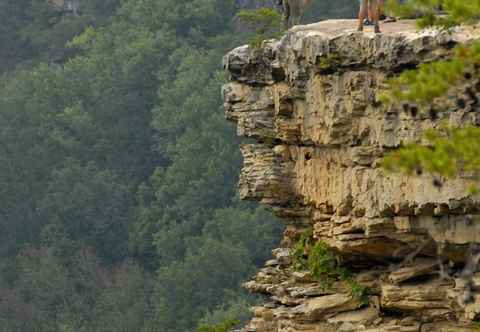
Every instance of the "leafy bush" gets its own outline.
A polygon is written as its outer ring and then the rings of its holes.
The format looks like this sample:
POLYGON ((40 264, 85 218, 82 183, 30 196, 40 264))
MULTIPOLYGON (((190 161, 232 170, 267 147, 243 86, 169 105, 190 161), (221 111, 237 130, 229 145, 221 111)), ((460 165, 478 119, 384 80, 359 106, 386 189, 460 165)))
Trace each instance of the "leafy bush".
POLYGON ((308 268, 314 278, 320 282, 323 288, 330 288, 335 278, 338 273, 335 254, 333 252, 325 243, 321 242, 317 242, 312 248, 309 254, 308 259, 308 268))
POLYGON ((349 289, 350 295, 354 298, 358 299, 362 304, 366 305, 369 303, 368 292, 368 287, 362 285, 357 282, 354 279, 351 278, 344 280, 346 283, 349 289))
POLYGON ((322 288, 327 289, 331 288, 335 281, 339 280, 345 283, 349 290, 350 295, 354 298, 358 299, 362 304, 368 304, 368 288, 356 282, 351 272, 339 264, 340 259, 332 249, 328 245, 321 241, 312 246, 313 238, 312 231, 308 230, 301 236, 292 253, 292 262, 295 270, 308 270, 314 279, 319 283, 322 288))
POLYGON ((313 238, 313 232, 311 229, 304 232, 301 236, 299 240, 294 247, 292 253, 292 260, 293 266, 295 270, 304 270, 308 268, 308 258, 307 253, 308 249, 311 245, 313 238))

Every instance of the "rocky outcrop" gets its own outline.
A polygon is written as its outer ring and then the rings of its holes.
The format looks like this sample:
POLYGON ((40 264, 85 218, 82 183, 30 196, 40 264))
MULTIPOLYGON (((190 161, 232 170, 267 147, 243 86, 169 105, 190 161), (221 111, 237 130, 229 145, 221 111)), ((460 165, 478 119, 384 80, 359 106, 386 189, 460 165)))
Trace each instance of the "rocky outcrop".
POLYGON ((274 250, 274 257, 245 287, 250 291, 267 295, 269 299, 265 305, 253 309, 254 317, 244 330, 249 332, 408 331, 473 331, 472 321, 480 315, 480 298, 475 292, 476 286, 462 274, 477 249, 471 244, 480 241, 479 200, 467 194, 468 178, 460 178, 439 183, 427 175, 409 176, 385 173, 380 164, 385 153, 409 142, 422 142, 422 133, 428 128, 437 128, 444 120, 454 125, 480 124, 480 109, 477 105, 478 91, 466 95, 459 91, 438 100, 426 114, 417 111, 415 105, 404 105, 398 108, 382 105, 378 98, 387 79, 420 63, 449 57, 455 44, 469 42, 480 36, 476 28, 464 28, 451 32, 431 30, 416 31, 413 22, 403 21, 383 27, 384 34, 357 33, 354 20, 337 20, 293 28, 279 41, 266 41, 259 51, 243 46, 232 51, 224 57, 224 65, 230 78, 223 91, 227 119, 236 122, 238 135, 254 139, 254 143, 243 144, 244 167, 241 174, 239 188, 241 197, 267 203, 287 224, 281 248, 274 250), (292 268, 291 252, 300 235, 312 229, 314 241, 326 243, 353 274, 354 282, 367 290, 367 301, 354 297, 345 281, 338 278, 327 288, 308 272, 292 268))

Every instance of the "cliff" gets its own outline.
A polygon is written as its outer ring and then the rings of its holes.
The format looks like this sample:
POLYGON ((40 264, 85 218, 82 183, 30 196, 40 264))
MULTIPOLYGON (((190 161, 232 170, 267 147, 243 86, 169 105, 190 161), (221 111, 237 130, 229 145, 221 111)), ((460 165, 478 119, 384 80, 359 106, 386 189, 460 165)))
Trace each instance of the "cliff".
POLYGON ((439 100, 430 114, 418 113, 414 105, 404 105, 398 109, 382 105, 378 97, 387 79, 420 63, 449 57, 454 46, 478 38, 480 34, 475 28, 461 28, 450 33, 433 30, 416 31, 413 22, 407 21, 384 25, 382 34, 357 33, 354 20, 335 20, 293 28, 279 41, 265 42, 259 51, 245 45, 225 55, 224 64, 231 80, 223 89, 227 120, 237 122, 238 135, 252 139, 241 146, 244 162, 239 185, 241 197, 268 204, 287 224, 281 247, 273 251, 274 257, 245 287, 252 292, 264 294, 269 298, 264 305, 253 308, 254 317, 244 330, 249 332, 408 331, 474 331, 473 321, 480 315, 480 298, 475 291, 480 285, 480 274, 468 273, 475 269, 477 248, 474 244, 480 240, 479 201, 466 193, 468 179, 460 178, 439 183, 427 175, 410 176, 386 173, 379 164, 384 154, 408 142, 421 142, 423 130, 438 127, 444 120, 454 125, 480 124, 480 113, 476 104, 478 95, 459 93, 439 100), (349 272, 349 278, 342 278, 339 273, 330 274, 328 286, 305 269, 292 266, 293 252, 302 234, 313 233, 313 239, 305 242, 303 260, 315 244, 324 243, 330 248, 336 265, 349 272))

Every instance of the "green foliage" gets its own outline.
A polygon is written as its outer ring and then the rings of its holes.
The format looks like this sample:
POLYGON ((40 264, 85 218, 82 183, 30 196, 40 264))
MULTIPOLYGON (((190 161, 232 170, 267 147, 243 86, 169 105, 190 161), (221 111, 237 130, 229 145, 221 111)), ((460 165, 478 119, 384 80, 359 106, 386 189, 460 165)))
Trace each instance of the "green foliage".
MULTIPOLYGON (((405 71, 397 77, 389 81, 387 85, 387 91, 382 98, 385 103, 400 103, 406 101, 418 103, 421 107, 426 107, 436 98, 441 96, 468 80, 477 73, 480 62, 480 43, 476 42, 471 45, 458 45, 450 59, 421 64, 417 69, 405 71)), ((480 3, 473 1, 447 0, 410 0, 406 3, 400 3, 396 0, 391 0, 389 4, 393 12, 401 16, 417 13, 419 17, 418 22, 421 27, 434 26, 448 28, 456 25, 477 23, 480 19, 480 3), (437 15, 440 7, 446 15, 437 15)))
POLYGON ((476 321, 474 321, 473 323, 473 327, 475 330, 473 331, 480 331, 480 322, 476 321))
POLYGON ((219 239, 224 242, 232 245, 246 247, 250 252, 251 258, 256 266, 261 266, 270 256, 270 250, 278 245, 278 240, 283 228, 276 218, 264 207, 254 207, 246 203, 239 203, 224 209, 219 209, 215 211, 213 218, 206 223, 202 231, 203 236, 219 239), (252 231, 256 233, 252 237, 252 231))
MULTIPOLYGON (((234 128, 225 122, 219 90, 225 78, 219 60, 227 50, 244 43, 250 34, 238 21, 239 2, 234 0, 81 0, 78 16, 62 12, 42 0, 6 0, 0 2, 0 45, 9 45, 0 49, 0 196, 0 329, 7 331, 143 332, 168 331, 194 332, 200 324, 218 327, 224 321, 235 318, 245 321, 249 315, 246 309, 253 300, 240 289, 239 284, 268 258, 282 231, 281 224, 263 208, 238 202, 235 190, 241 160, 234 128)), ((266 11, 262 21, 253 21, 267 37, 280 31, 279 14, 266 11)), ((310 19, 341 12, 353 6, 342 0, 342 7, 317 2, 310 19)))
POLYGON ((246 322, 247 320, 251 318, 251 312, 250 308, 252 303, 249 298, 242 297, 232 300, 227 303, 223 303, 212 311, 207 311, 199 322, 199 326, 214 326, 222 323, 226 321, 238 320, 242 323, 246 322))
POLYGON ((292 262, 294 269, 298 271, 300 270, 304 270, 308 268, 308 251, 313 241, 313 231, 310 229, 303 233, 298 241, 295 245, 292 252, 292 262))
MULTIPOLYGON (((438 177, 454 178, 460 176, 469 177, 472 181, 471 193, 477 193, 478 189, 474 182, 478 182, 480 167, 479 161, 480 148, 478 144, 480 133, 479 129, 474 127, 456 128, 444 124, 439 131, 428 130, 424 136, 424 144, 410 144, 388 155, 384 161, 384 166, 387 170, 394 171, 402 170, 410 174, 427 172, 438 177)), ((412 103, 420 107, 420 111, 431 110, 431 106, 437 98, 453 95, 462 87, 471 83, 473 77, 478 76, 478 70, 480 63, 480 43, 475 42, 469 45, 459 45, 455 49, 450 59, 423 64, 413 70, 406 71, 389 81, 387 85, 387 91, 382 97, 382 101, 391 104, 412 103)), ((480 3, 476 1, 438 0, 412 0, 402 6, 392 0, 392 9, 401 15, 419 14, 419 26, 438 26, 442 28, 448 28, 456 25, 477 23, 480 19, 480 3), (440 7, 445 15, 436 15, 440 7)), ((441 186, 441 182, 437 179, 434 184, 441 186)))
MULTIPOLYGON (((386 169, 390 171, 396 171, 403 170, 411 175, 416 173, 427 172, 438 176, 450 178, 456 177, 460 174, 467 176, 476 181, 480 180, 480 128, 476 127, 456 128, 444 125, 441 131, 433 130, 428 131, 423 135, 427 145, 409 144, 401 149, 390 154, 385 158, 383 164, 386 169)), ((476 187, 472 186, 471 190, 476 192, 476 187)))
POLYGON ((340 265, 340 259, 337 255, 328 245, 321 241, 317 242, 313 245, 312 230, 304 232, 295 246, 292 252, 292 261, 294 269, 298 271, 305 270, 309 271, 314 279, 319 283, 322 288, 327 289, 331 288, 336 280, 344 282, 347 287, 351 296, 357 299, 363 304, 368 304, 368 288, 356 282, 350 271, 340 265))
POLYGON ((464 23, 476 23, 480 18, 480 3, 476 1, 448 0, 410 0, 402 2, 398 0, 390 0, 387 4, 389 9, 401 17, 419 17, 418 24, 421 28, 434 25, 447 28, 464 23), (438 15, 440 10, 446 15, 438 15))
POLYGON ((307 266, 313 277, 320 282, 323 288, 330 288, 334 280, 338 273, 337 266, 337 261, 334 253, 325 243, 321 242, 317 242, 310 250, 308 256, 307 266))
MULTIPOLYGON (((469 127, 465 128, 454 128, 444 125, 440 131, 431 130, 425 133, 425 145, 410 144, 388 155, 384 161, 384 166, 387 170, 394 171, 404 170, 409 174, 419 174, 425 172, 442 177, 454 178, 462 174, 469 177, 473 180, 478 181, 478 174, 480 167, 478 156, 480 147, 477 143, 480 135, 478 128, 469 127)), ((475 42, 470 45, 458 45, 450 59, 421 64, 417 69, 406 71, 388 82, 387 92, 382 96, 382 101, 390 104, 413 103, 419 106, 421 111, 427 111, 436 98, 443 97, 450 93, 454 94, 459 87, 468 83, 477 75, 480 62, 480 42, 475 42)), ((420 17, 418 21, 420 27, 431 26, 438 26, 447 28, 464 23, 477 23, 480 19, 480 5, 479 1, 431 0, 427 1, 413 0, 401 6, 394 1, 391 2, 392 10, 401 15, 406 16, 416 15, 420 17), (446 13, 441 16, 437 15, 439 7, 446 13)), ((478 189, 472 184, 471 192, 475 193, 478 189)))
POLYGON ((316 68, 318 68, 320 73, 325 74, 336 72, 341 63, 341 58, 339 54, 333 53, 334 54, 329 54, 325 57, 321 57, 316 65, 316 68))
MULTIPOLYGON (((465 128, 454 128, 444 125, 440 131, 427 131, 424 136, 425 145, 410 144, 388 155, 384 161, 384 166, 387 170, 394 171, 404 170, 409 174, 426 172, 439 176, 452 178, 462 174, 468 176, 477 181, 480 168, 478 157, 480 151, 477 143, 480 133, 478 128, 469 127, 465 128)), ((473 77, 477 75, 480 62, 480 43, 476 42, 470 45, 458 45, 450 59, 420 65, 417 69, 405 71, 400 75, 390 80, 387 85, 387 91, 382 97, 382 101, 392 105, 406 102, 418 105, 421 111, 427 110, 436 98, 442 97, 455 92, 458 87, 469 83, 473 77)), ((476 2, 456 1, 414 1, 398 7, 393 3, 394 10, 408 12, 415 11, 421 14, 419 21, 420 26, 434 25, 448 27, 464 23, 476 23, 480 18, 478 11, 480 4, 476 2), (434 15, 440 6, 446 12, 445 16, 434 15)), ((472 187, 472 191, 476 191, 476 187, 472 187)))
POLYGON ((262 7, 262 8, 250 10, 243 10, 238 13, 239 19, 256 32, 254 36, 250 41, 250 44, 253 49, 258 49, 264 40, 275 38, 278 38, 283 31, 281 27, 281 23, 282 19, 280 14, 275 10, 270 8, 262 7))
POLYGON ((4 0, 0 5, 0 19, 2 26, 0 30, 0 44, 9 46, 0 50, 0 72, 12 70, 16 67, 23 66, 30 67, 43 61, 63 63, 75 53, 65 45, 69 40, 81 32, 87 27, 92 25, 99 26, 104 25, 112 15, 119 4, 120 0, 85 0, 80 2, 80 9, 78 17, 63 12, 54 6, 52 1, 26 0, 4 0))
POLYGON ((455 49, 454 54, 450 60, 421 64, 417 69, 405 71, 398 76, 388 81, 386 91, 381 98, 383 102, 391 104, 405 102, 413 102, 417 104, 424 110, 430 105, 435 98, 442 96, 459 85, 468 81, 471 77, 477 73, 477 69, 480 64, 480 43, 477 42, 470 46, 459 46, 455 49))
POLYGON ((185 331, 190 330, 202 318, 204 309, 218 307, 223 301, 232 295, 230 290, 236 289, 244 279, 253 272, 255 268, 250 259, 248 251, 245 247, 235 246, 213 239, 206 238, 193 241, 185 256, 184 262, 177 261, 159 269, 155 284, 155 293, 154 300, 156 325, 161 326, 161 331, 172 332, 180 330, 185 331))
POLYGON ((128 252, 128 222, 132 217, 133 198, 124 184, 110 172, 100 170, 92 163, 82 166, 75 162, 70 162, 63 168, 52 173, 53 178, 42 199, 38 203, 39 217, 49 222, 43 230, 42 235, 43 243, 48 243, 50 248, 57 247, 59 254, 68 254, 70 250, 85 247, 95 248, 98 255, 108 263, 114 262, 125 258, 128 252), (102 205, 100 209, 96 204, 101 202, 102 205))
POLYGON ((130 262, 125 262, 110 270, 103 266, 91 250, 83 249, 67 258, 60 258, 47 248, 43 247, 38 249, 31 248, 23 251, 17 258, 17 278, 9 288, 1 288, 0 315, 0 323, 4 331, 103 331, 107 332, 122 331, 135 332, 140 330, 145 323, 149 309, 148 296, 151 291, 149 278, 143 272, 141 267, 130 262))
POLYGON ((367 305, 369 302, 368 291, 368 287, 362 285, 357 282, 352 278, 345 278, 343 279, 342 279, 347 285, 349 289, 350 295, 354 298, 360 301, 363 305, 367 305))
POLYGON ((251 209, 247 204, 238 204, 237 206, 216 210, 212 219, 204 225, 201 235, 193 236, 195 224, 191 225, 182 224, 175 228, 175 233, 163 233, 161 246, 165 252, 161 257, 163 262, 168 262, 165 267, 160 269, 156 282, 155 324, 163 327, 161 331, 189 330, 193 326, 198 325, 199 320, 205 325, 215 325, 226 319, 238 318, 245 321, 250 315, 246 308, 251 301, 238 287, 242 281, 269 257, 269 252, 276 243, 281 231, 279 223, 262 208, 251 209), (181 259, 174 260, 166 258, 166 253, 174 254, 181 259), (230 304, 226 307, 221 307, 226 302, 230 304), (182 320, 178 320, 179 314, 182 320))
POLYGON ((198 332, 226 332, 230 331, 230 329, 234 327, 240 323, 241 322, 235 319, 229 319, 231 320, 226 320, 223 322, 217 325, 213 325, 207 326, 209 325, 203 325, 198 328, 198 332))

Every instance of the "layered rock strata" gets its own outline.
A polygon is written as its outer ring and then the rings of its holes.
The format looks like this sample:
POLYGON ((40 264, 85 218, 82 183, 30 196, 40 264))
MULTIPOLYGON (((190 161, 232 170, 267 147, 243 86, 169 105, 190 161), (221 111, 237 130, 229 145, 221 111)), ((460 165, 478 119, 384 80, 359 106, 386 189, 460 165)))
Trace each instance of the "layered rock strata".
MULTIPOLYGON (((477 103, 478 91, 467 93, 459 90, 438 100, 427 115, 417 111, 415 105, 404 105, 398 109, 380 104, 379 97, 387 79, 420 63, 449 57, 455 44, 470 42, 480 36, 475 28, 463 28, 450 32, 432 30, 416 31, 413 22, 406 21, 384 26, 382 35, 355 32, 355 21, 338 20, 297 27, 291 30, 279 41, 265 42, 260 50, 253 50, 248 46, 240 47, 225 55, 224 64, 230 78, 223 91, 227 119, 237 123, 238 135, 254 140, 241 146, 244 162, 239 184, 241 197, 267 203, 287 224, 281 248, 273 251, 274 257, 245 287, 250 291, 267 295, 267 303, 253 309, 254 317, 244 330, 249 332, 408 331, 474 331, 473 321, 480 317, 480 298, 475 291, 480 285, 480 276, 464 277, 465 269, 477 249, 472 243, 480 242, 479 200, 467 194, 468 178, 444 181, 441 186, 428 175, 409 176, 386 173, 381 166, 382 156, 408 142, 422 142, 422 134, 426 129, 439 127, 445 121, 453 125, 480 125, 480 109, 477 103), (343 263, 354 275, 355 282, 367 288, 368 301, 361 301, 352 294, 343 280, 336 280, 327 288, 305 271, 293 269, 291 252, 300 235, 308 229, 313 230, 314 241, 322 241, 334 250, 343 263)), ((467 88, 471 91, 480 85, 472 79, 467 88)))

